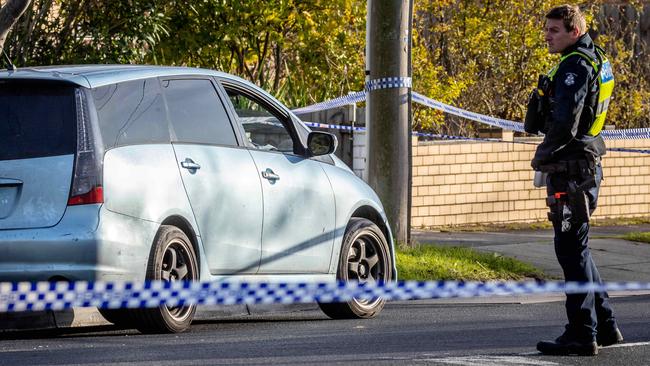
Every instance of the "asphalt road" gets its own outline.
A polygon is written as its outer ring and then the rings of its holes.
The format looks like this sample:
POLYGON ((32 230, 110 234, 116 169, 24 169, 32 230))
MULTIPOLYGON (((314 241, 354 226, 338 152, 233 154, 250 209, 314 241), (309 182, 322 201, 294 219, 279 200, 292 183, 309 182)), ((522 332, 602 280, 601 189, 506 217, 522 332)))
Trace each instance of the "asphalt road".
POLYGON ((378 318, 370 320, 330 320, 317 310, 259 316, 243 316, 194 324, 189 332, 176 335, 144 335, 132 330, 123 330, 110 326, 68 329, 60 333, 42 332, 0 334, 0 365, 185 365, 352 364, 495 365, 648 365, 650 361, 650 296, 631 296, 612 299, 627 344, 601 349, 598 357, 554 357, 538 355, 534 347, 539 338, 553 339, 561 332, 564 319, 563 302, 522 303, 454 303, 431 300, 389 303, 378 318))

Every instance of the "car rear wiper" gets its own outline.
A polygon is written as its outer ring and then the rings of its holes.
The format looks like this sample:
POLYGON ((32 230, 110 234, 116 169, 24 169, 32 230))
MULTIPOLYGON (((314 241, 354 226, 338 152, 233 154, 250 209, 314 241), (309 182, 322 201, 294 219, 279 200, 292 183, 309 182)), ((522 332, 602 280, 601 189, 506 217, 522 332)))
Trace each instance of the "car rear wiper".
POLYGON ((16 67, 11 60, 7 54, 4 48, 3 47, 2 52, 6 61, 6 69, 9 71, 16 71, 16 67))

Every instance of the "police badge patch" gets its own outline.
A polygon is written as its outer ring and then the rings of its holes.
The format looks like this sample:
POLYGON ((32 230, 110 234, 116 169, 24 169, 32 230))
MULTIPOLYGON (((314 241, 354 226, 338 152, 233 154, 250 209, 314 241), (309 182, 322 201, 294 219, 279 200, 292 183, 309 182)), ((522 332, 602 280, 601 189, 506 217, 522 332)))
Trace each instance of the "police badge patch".
POLYGON ((565 85, 570 86, 574 84, 575 82, 575 77, 578 75, 573 73, 568 73, 567 72, 565 82, 564 80, 565 85))

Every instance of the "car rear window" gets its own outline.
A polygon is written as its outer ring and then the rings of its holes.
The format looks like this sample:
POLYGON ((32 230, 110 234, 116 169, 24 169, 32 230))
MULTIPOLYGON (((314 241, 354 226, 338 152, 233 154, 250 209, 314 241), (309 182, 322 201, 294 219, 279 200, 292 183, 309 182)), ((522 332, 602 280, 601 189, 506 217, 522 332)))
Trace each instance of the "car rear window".
POLYGON ((169 129, 163 100, 158 79, 147 79, 125 82, 96 88, 92 91, 99 120, 99 125, 105 149, 127 145, 162 143, 170 143, 169 129))
POLYGON ((66 84, 28 81, 0 81, 0 160, 11 160, 71 154, 75 152, 76 136, 76 126, 74 94, 74 87, 66 84))

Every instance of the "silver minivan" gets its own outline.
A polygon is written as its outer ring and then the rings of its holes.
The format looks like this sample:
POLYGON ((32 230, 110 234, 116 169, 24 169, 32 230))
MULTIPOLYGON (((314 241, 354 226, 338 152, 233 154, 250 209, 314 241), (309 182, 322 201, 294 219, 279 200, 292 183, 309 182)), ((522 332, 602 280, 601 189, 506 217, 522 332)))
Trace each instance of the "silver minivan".
MULTIPOLYGON (((291 111, 257 86, 228 74, 195 68, 116 65, 39 67, 0 72, 0 281, 135 281, 154 280, 177 281, 342 281, 378 282, 396 279, 392 236, 381 204, 376 194, 333 154, 337 140, 329 133, 310 131, 291 111)), ((109 321, 146 332, 181 332, 189 327, 197 307, 193 306, 100 310, 109 321)), ((383 298, 319 304, 324 312, 332 318, 367 318, 375 316, 384 306, 383 298)))

